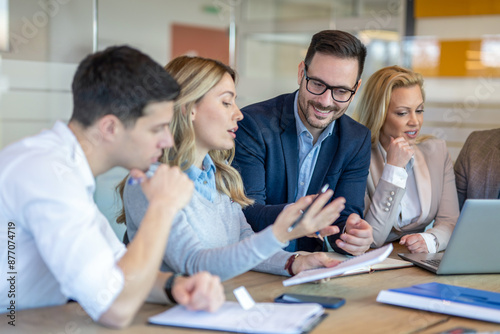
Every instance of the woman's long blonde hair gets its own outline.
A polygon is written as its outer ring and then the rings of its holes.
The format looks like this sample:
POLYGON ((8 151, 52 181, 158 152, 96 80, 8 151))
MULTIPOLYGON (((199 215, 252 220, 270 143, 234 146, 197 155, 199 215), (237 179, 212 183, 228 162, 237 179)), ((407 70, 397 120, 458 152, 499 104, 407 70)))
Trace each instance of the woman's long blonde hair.
MULTIPOLYGON (((387 114, 389 104, 391 100, 392 93, 395 88, 419 86, 423 98, 425 101, 425 93, 423 87, 424 78, 420 74, 398 66, 391 66, 380 69, 376 72, 368 79, 366 84, 362 91, 359 103, 352 117, 371 130, 371 140, 372 146, 376 145, 379 141, 380 131, 385 121, 387 114)), ((431 136, 421 136, 417 140, 418 143, 430 137, 431 136)))
MULTIPOLYGON (((216 60, 199 57, 180 56, 168 63, 165 68, 181 86, 181 92, 174 104, 174 115, 170 127, 174 140, 174 146, 165 149, 160 161, 171 166, 178 166, 183 170, 187 170, 195 161, 196 152, 194 127, 191 118, 191 110, 205 95, 209 91, 220 82, 226 72, 235 80, 237 75, 230 67, 216 60)), ((237 170, 231 166, 235 151, 234 147, 229 150, 210 150, 209 154, 216 167, 215 177, 217 190, 225 194, 243 207, 253 204, 253 200, 249 199, 245 194, 242 179, 237 170)), ((125 179, 116 187, 123 201, 123 192, 126 180, 125 179)), ((118 223, 125 222, 125 215, 123 208, 117 219, 118 223)))
MULTIPOLYGON (((174 105, 174 115, 171 125, 171 129, 175 145, 170 148, 166 148, 160 160, 172 166, 179 166, 183 170, 188 169, 194 162, 196 153, 195 144, 195 134, 191 116, 192 109, 205 95, 209 91, 220 82, 225 73, 229 74, 235 82, 236 74, 230 67, 216 60, 198 57, 181 56, 168 63, 165 68, 181 86, 181 92, 174 105)), ((216 167, 216 187, 218 191, 224 193, 243 207, 253 204, 253 200, 249 199, 245 194, 241 177, 237 170, 230 165, 234 157, 235 151, 234 147, 229 150, 210 150, 209 154, 216 167)))

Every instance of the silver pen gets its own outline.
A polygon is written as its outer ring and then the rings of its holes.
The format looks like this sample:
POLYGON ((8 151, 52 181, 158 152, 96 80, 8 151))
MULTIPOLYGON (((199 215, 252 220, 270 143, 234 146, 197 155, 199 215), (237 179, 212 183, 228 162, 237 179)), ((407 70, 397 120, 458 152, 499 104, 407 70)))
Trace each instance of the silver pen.
POLYGON ((327 191, 329 187, 329 184, 325 184, 321 189, 318 194, 318 195, 313 201, 302 213, 293 223, 288 229, 288 232, 291 232, 301 221, 306 213, 319 196, 327 191))

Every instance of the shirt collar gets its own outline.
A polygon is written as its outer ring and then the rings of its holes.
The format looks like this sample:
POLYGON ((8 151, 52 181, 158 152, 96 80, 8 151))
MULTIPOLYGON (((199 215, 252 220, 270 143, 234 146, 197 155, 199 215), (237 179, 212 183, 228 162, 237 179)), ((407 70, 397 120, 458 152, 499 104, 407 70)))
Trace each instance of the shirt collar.
MULTIPOLYGON (((294 113, 296 125, 297 137, 299 137, 304 133, 308 133, 312 136, 306 127, 303 123, 298 113, 298 97, 299 91, 297 91, 295 95, 294 102, 294 113)), ((327 128, 325 128, 318 139, 318 142, 322 142, 324 139, 332 134, 336 121, 334 121, 330 124, 329 124, 327 128)))
POLYGON ((81 146, 75 135, 67 125, 60 121, 56 121, 52 129, 53 132, 59 137, 60 137, 65 146, 68 151, 69 157, 68 156, 69 161, 73 166, 77 166, 81 171, 83 175, 83 180, 88 190, 93 193, 95 190, 95 179, 87 159, 81 146))
POLYGON ((215 173, 216 168, 214 163, 209 154, 207 154, 204 159, 202 163, 202 168, 204 169, 201 169, 193 165, 190 166, 185 172, 189 178, 193 181, 194 181, 199 178, 202 173, 211 174, 211 173, 215 173))

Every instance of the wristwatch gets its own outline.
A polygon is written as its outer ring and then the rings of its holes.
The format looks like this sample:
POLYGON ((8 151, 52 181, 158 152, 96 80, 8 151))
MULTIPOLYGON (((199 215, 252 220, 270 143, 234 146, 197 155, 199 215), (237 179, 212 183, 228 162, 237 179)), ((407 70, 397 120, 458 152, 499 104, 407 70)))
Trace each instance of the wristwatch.
POLYGON ((166 294, 168 300, 173 304, 177 304, 177 302, 174 298, 172 294, 172 289, 175 279, 180 276, 184 276, 184 275, 180 273, 176 273, 172 275, 166 280, 166 282, 164 286, 164 290, 166 294))

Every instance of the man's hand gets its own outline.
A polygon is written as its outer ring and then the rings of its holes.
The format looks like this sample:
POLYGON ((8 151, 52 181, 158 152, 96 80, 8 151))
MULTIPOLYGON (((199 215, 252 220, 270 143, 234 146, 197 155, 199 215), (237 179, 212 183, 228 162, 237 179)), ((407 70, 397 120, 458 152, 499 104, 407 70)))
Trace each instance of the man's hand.
POLYGON ((162 205, 166 205, 176 212, 189 203, 194 189, 194 184, 178 166, 170 167, 165 164, 158 165, 158 167, 154 175, 148 179, 146 175, 141 171, 136 169, 131 170, 130 177, 140 181, 141 183, 142 190, 149 202, 156 202, 162 205))
POLYGON ((399 243, 406 246, 411 253, 428 253, 428 250, 427 245, 423 237, 419 234, 408 234, 410 235, 405 235, 401 238, 399 243))
POLYGON ((332 267, 336 265, 341 262, 330 257, 328 253, 324 252, 318 252, 312 253, 307 254, 301 253, 301 255, 296 258, 292 265, 292 273, 297 274, 304 270, 312 269, 322 267, 332 267))
POLYGON ((188 277, 176 277, 172 290, 172 294, 175 300, 178 304, 182 305, 191 310, 203 310, 213 312, 220 308, 225 300, 224 290, 222 285, 218 276, 214 276, 206 272, 199 272, 192 276, 188 277))
POLYGON ((373 241, 373 237, 372 228, 365 220, 361 219, 358 214, 352 213, 348 218, 346 222, 345 229, 345 233, 340 236, 340 239, 336 240, 337 246, 347 252, 353 255, 361 255, 368 250, 373 241))

